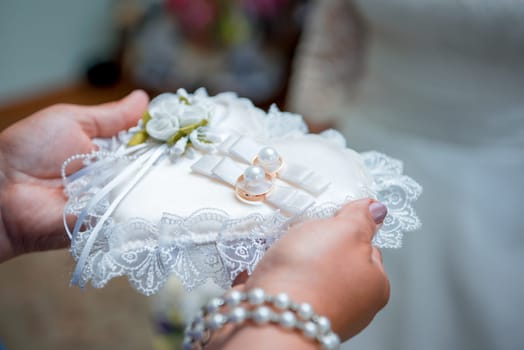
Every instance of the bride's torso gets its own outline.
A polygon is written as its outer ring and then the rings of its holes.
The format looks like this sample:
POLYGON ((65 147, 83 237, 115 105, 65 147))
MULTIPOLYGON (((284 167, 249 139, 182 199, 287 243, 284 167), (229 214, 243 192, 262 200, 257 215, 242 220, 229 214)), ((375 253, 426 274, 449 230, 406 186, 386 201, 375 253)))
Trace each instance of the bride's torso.
POLYGON ((362 149, 379 149, 403 160, 408 173, 424 186, 424 192, 416 206, 423 223, 422 231, 406 237, 406 246, 399 253, 384 251, 385 265, 393 286, 390 303, 365 332, 348 343, 344 349, 521 349, 524 341, 520 329, 513 326, 523 315, 514 307, 524 291, 523 282, 511 278, 522 264, 522 221, 518 219, 523 193, 521 185, 524 169, 524 0, 354 0, 366 26, 364 67, 359 81, 352 83, 350 93, 353 99, 346 102, 337 118, 341 122, 350 145, 362 149))
POLYGON ((354 114, 385 127, 399 129, 423 136, 439 138, 461 143, 493 143, 515 145, 524 145, 524 1, 493 0, 357 0, 356 5, 366 24, 367 40, 364 74, 350 108, 354 114))

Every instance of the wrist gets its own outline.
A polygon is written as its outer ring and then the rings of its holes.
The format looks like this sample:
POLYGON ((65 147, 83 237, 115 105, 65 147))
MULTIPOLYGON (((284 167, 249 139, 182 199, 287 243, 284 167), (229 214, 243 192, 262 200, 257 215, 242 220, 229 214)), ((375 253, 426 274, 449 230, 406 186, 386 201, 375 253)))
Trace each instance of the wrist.
POLYGON ((233 290, 227 293, 223 297, 211 299, 208 303, 188 326, 184 342, 184 349, 200 349, 210 342, 210 348, 231 349, 250 347, 263 349, 276 346, 288 348, 315 349, 320 348, 330 350, 339 349, 340 341, 337 335, 331 330, 330 321, 325 317, 316 313, 310 304, 291 300, 286 293, 268 294, 262 289, 257 288, 244 292, 233 290))
POLYGON ((206 349, 213 350, 217 349, 224 350, 248 349, 253 350, 265 350, 269 348, 285 349, 317 350, 321 349, 320 345, 309 340, 295 332, 290 332, 273 325, 261 326, 249 324, 245 324, 240 326, 227 328, 213 336, 206 349))
POLYGON ((300 280, 300 276, 297 276, 290 273, 282 274, 275 273, 271 274, 261 274, 271 278, 250 278, 245 285, 245 289, 250 290, 256 288, 261 288, 268 294, 275 295, 284 290, 289 295, 290 299, 297 303, 309 303, 317 313, 325 316, 330 320, 335 333, 344 335, 346 333, 341 329, 343 328, 339 321, 337 316, 340 311, 340 305, 335 302, 336 298, 330 297, 326 297, 326 291, 323 287, 322 289, 306 287, 303 286, 321 285, 310 278, 315 278, 310 276, 307 281, 300 280))

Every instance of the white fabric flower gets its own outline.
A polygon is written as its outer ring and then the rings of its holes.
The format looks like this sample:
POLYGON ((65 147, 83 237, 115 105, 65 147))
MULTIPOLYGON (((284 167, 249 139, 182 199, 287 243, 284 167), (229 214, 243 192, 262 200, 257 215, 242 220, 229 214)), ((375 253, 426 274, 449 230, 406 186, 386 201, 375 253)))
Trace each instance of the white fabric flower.
POLYGON ((168 93, 163 93, 152 100, 149 107, 148 111, 150 115, 153 119, 162 118, 175 118, 183 112, 187 105, 180 100, 178 94, 168 93))
POLYGON ((209 97, 201 92, 198 97, 188 94, 184 89, 179 89, 176 94, 170 93, 164 93, 154 98, 150 103, 148 111, 151 118, 147 123, 145 129, 149 136, 160 141, 166 141, 178 132, 180 128, 188 127, 199 124, 204 120, 208 120, 211 113, 211 106, 209 102, 209 97))
POLYGON ((188 141, 187 137, 182 137, 184 138, 179 139, 176 143, 171 149, 170 151, 173 156, 180 156, 185 152, 187 145, 188 141))
POLYGON ((202 108, 203 107, 196 106, 192 106, 188 108, 187 108, 180 114, 179 119, 180 127, 183 127, 199 123, 201 121, 207 117, 207 111, 202 108))
POLYGON ((217 145, 212 142, 217 139, 212 135, 207 133, 205 128, 201 128, 203 129, 198 129, 193 131, 189 136, 189 138, 194 148, 204 152, 213 152, 217 145), (202 139, 208 140, 206 142, 202 140, 202 139))
POLYGON ((174 117, 153 118, 147 123, 146 128, 148 135, 155 139, 162 141, 167 141, 172 135, 176 134, 180 127, 179 123, 178 118, 174 117))

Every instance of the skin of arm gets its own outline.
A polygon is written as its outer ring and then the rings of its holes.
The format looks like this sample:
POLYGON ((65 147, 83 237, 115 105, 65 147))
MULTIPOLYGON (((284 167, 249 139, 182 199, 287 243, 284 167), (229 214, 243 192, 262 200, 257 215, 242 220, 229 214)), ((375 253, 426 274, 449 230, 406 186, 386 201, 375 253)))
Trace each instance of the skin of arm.
MULTIPOLYGON (((363 330, 372 320, 378 311, 385 306, 389 298, 389 283, 383 267, 380 250, 371 245, 371 240, 377 228, 369 209, 373 202, 370 198, 349 203, 332 219, 307 222, 296 226, 270 248, 253 273, 244 284, 235 288, 249 290, 258 287, 273 295, 282 292, 288 293, 294 302, 309 302, 317 313, 328 317, 331 321, 332 327, 342 340, 346 340, 363 330)), ((319 345, 307 339, 299 333, 287 331, 275 325, 257 326, 247 323, 236 328, 231 327, 213 337, 210 349, 234 350, 248 348, 252 350, 273 348, 292 349, 318 349, 319 345)))
POLYGON ((28 252, 68 247, 69 240, 63 227, 62 214, 66 199, 63 193, 60 171, 62 162, 73 154, 88 153, 96 149, 91 138, 98 137, 110 137, 135 124, 147 107, 150 98, 142 91, 135 91, 120 101, 94 106, 83 106, 63 104, 48 107, 14 124, 0 133, 0 263, 13 257, 28 252))
MULTIPOLYGON (((66 199, 63 193, 60 172, 62 161, 75 154, 92 152, 95 147, 91 139, 95 137, 109 137, 135 124, 147 107, 149 100, 144 92, 136 91, 120 101, 96 106, 56 105, 37 112, 0 133, 0 263, 26 252, 66 247, 70 244, 63 227, 62 212, 66 199)), ((360 332, 386 303, 389 296, 389 284, 382 265, 380 251, 370 243, 377 226, 370 211, 371 199, 365 199, 347 204, 333 219, 306 222, 296 226, 270 248, 253 273, 239 288, 247 290, 259 287, 271 295, 286 291, 295 302, 309 302, 318 314, 325 315, 331 320, 333 329, 344 340, 360 332)), ((240 327, 225 329, 214 337, 209 349, 265 349, 270 348, 317 349, 318 345, 297 334, 270 325, 262 327, 246 324, 240 327)))

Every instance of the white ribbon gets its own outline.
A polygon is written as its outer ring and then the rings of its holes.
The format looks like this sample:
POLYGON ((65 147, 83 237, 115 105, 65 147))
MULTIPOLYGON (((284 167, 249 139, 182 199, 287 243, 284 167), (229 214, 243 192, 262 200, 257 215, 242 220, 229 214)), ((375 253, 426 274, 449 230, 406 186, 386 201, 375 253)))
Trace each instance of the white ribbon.
MULTIPOLYGON (((211 178, 220 180, 229 185, 234 187, 238 179, 242 174, 244 170, 239 164, 229 158, 212 155, 205 155, 192 165, 191 169, 195 172, 211 178)), ((283 211, 293 215, 300 214, 315 203, 314 198, 310 195, 297 189, 283 185, 276 185, 272 191, 266 198, 267 203, 283 211)))
MULTIPOLYGON (((330 185, 330 180, 313 170, 286 160, 283 167, 278 173, 278 177, 282 180, 297 187, 299 187, 312 194, 317 196, 324 192, 330 185)), ((233 135, 226 139, 218 148, 221 152, 241 161, 248 164, 252 164, 259 152, 264 146, 247 137, 243 136, 233 135)))
POLYGON ((136 173, 134 177, 127 183, 123 189, 113 201, 109 207, 98 221, 94 228, 91 230, 90 235, 84 246, 76 267, 71 281, 71 285, 79 284, 84 267, 92 247, 98 235, 104 224, 120 203, 136 184, 165 152, 167 148, 166 143, 156 148, 151 149, 127 166, 123 171, 92 198, 84 210, 79 215, 72 235, 73 239, 77 235, 84 220, 88 213, 98 204, 101 199, 110 193, 115 187, 119 185, 132 174, 136 173))

